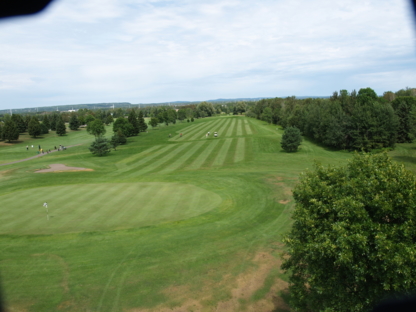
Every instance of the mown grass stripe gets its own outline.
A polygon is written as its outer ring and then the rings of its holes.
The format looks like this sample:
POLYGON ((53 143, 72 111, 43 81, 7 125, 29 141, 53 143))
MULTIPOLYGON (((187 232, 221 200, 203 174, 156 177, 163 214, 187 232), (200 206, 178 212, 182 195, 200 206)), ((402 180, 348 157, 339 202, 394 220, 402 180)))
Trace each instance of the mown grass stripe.
POLYGON ((216 120, 216 121, 208 123, 205 124, 207 125, 200 130, 194 135, 189 139, 191 140, 204 139, 207 132, 211 132, 211 136, 213 136, 213 128, 222 120, 216 120))
POLYGON ((200 154, 190 166, 186 167, 186 169, 194 170, 195 169, 199 169, 204 163, 209 156, 218 144, 220 141, 218 140, 214 140, 216 141, 209 142, 205 150, 203 150, 200 154))
MULTIPOLYGON (((180 131, 176 131, 178 134, 168 140, 171 141, 177 141, 182 140, 180 141, 186 140, 190 133, 192 133, 196 131, 198 131, 206 125, 206 121, 202 123, 198 124, 188 127, 185 128, 180 131), (183 137, 181 139, 180 134, 181 132, 183 135, 183 137)), ((213 123, 215 121, 209 121, 209 123, 213 123)))
POLYGON ((237 125, 237 131, 236 135, 238 136, 242 136, 243 134, 243 127, 242 120, 238 120, 237 125))
POLYGON ((234 162, 239 162, 244 160, 245 158, 245 138, 238 138, 237 140, 237 144, 234 156, 234 162))
POLYGON ((231 121, 232 120, 229 119, 225 120, 221 126, 221 127, 218 131, 218 135, 219 137, 224 136, 225 132, 225 131, 228 127, 231 121))
POLYGON ((161 149, 152 154, 137 162, 133 165, 128 168, 128 170, 117 171, 117 173, 130 174, 128 173, 134 172, 136 171, 138 167, 142 166, 150 162, 154 159, 159 157, 159 156, 163 155, 167 152, 175 147, 177 147, 178 146, 174 144, 170 144, 165 146, 161 149))
POLYGON ((234 118, 233 118, 231 123, 229 127, 225 136, 227 137, 231 137, 234 129, 234 127, 236 123, 236 119, 234 118))
MULTIPOLYGON (((142 200, 140 202, 131 200, 123 206, 118 213, 114 214, 112 220, 107 224, 110 226, 114 226, 118 224, 123 224, 123 228, 130 227, 137 223, 137 216, 140 215, 140 211, 147 209, 142 200), (129 220, 124 225, 121 220, 129 220), (131 216, 127 219, 126 216, 131 216)), ((136 185, 132 185, 132 188, 127 188, 136 194, 134 200, 137 198, 145 199, 149 194, 153 188, 147 186, 139 189, 138 190, 136 185)), ((131 196, 126 196, 129 197, 131 196)))
POLYGON ((123 164, 130 165, 130 164, 135 162, 137 159, 154 151, 164 146, 165 145, 156 145, 152 147, 147 149, 137 154, 135 154, 129 157, 125 158, 120 161, 116 163, 116 165, 123 164))
POLYGON ((223 165, 226 158, 233 139, 229 138, 227 138, 224 143, 217 155, 215 159, 212 164, 212 166, 221 166, 223 165))
MULTIPOLYGON (((87 223, 91 222, 91 220, 95 220, 95 216, 107 215, 102 212, 102 207, 96 202, 95 198, 99 197, 101 198, 105 193, 108 197, 109 194, 105 183, 98 185, 93 189, 90 189, 81 195, 77 195, 77 189, 75 189, 71 192, 71 196, 78 199, 74 201, 65 201, 66 205, 62 210, 71 211, 71 213, 66 215, 60 215, 60 218, 66 219, 66 222, 61 223, 60 227, 64 228, 68 226, 72 227, 75 222, 78 226, 87 223)), ((117 192, 119 187, 113 186, 111 190, 113 192, 117 192)))
POLYGON ((251 127, 251 126, 248 120, 244 120, 245 123, 244 128, 245 126, 245 130, 247 134, 247 135, 251 135, 253 133, 251 127))
POLYGON ((174 162, 166 167, 166 168, 162 170, 157 174, 163 174, 171 172, 177 169, 183 165, 205 142, 201 141, 199 142, 195 142, 191 148, 183 155, 174 162))
POLYGON ((144 174, 154 170, 163 165, 167 163, 178 154, 180 153, 190 145, 191 145, 190 141, 189 143, 184 143, 179 145, 176 149, 172 151, 168 154, 158 160, 153 162, 142 169, 137 171, 137 172, 131 174, 128 176, 135 176, 144 174))

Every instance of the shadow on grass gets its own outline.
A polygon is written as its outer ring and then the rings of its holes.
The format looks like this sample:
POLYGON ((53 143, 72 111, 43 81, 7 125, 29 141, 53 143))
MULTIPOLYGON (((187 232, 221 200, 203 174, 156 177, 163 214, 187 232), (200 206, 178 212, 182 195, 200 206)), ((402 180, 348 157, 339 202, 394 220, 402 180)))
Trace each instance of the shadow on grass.
POLYGON ((290 301, 290 294, 288 289, 286 288, 278 293, 278 295, 273 298, 273 302, 275 307, 272 311, 273 312, 287 312, 291 311, 289 303, 290 301))

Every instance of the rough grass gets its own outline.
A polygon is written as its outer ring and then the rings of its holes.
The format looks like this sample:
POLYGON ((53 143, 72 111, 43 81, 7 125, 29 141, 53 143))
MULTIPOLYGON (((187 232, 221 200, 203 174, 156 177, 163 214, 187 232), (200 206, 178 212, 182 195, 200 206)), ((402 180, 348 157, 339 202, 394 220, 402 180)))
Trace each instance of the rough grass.
MULTIPOLYGON (((12 311, 157 311, 240 311, 244 309, 256 311, 284 310, 283 301, 275 299, 285 285, 276 261, 271 255, 282 248, 279 243, 291 224, 290 217, 294 207, 291 191, 300 172, 313 167, 313 161, 335 165, 344 164, 352 155, 348 152, 327 150, 308 141, 303 142, 298 153, 287 154, 280 149, 281 130, 259 121, 239 116, 198 119, 194 122, 158 127, 131 139, 105 157, 93 157, 86 147, 94 140, 83 129, 58 138, 53 132, 40 139, 25 138, 22 144, 0 146, 0 163, 26 158, 34 152, 25 150, 27 144, 41 145, 45 150, 57 145, 81 145, 25 162, 0 167, 0 269, 7 308, 12 311), (35 170, 48 167, 50 163, 95 169, 90 172, 69 172, 34 174, 35 170), (48 223, 42 203, 48 200, 51 218, 48 223), (215 131, 219 132, 219 138, 212 137, 215 131), (212 136, 204 137, 209 130, 212 136)), ((399 145, 391 154, 413 171, 416 167, 415 145, 399 145)), ((106 135, 111 137, 111 126, 106 135)))

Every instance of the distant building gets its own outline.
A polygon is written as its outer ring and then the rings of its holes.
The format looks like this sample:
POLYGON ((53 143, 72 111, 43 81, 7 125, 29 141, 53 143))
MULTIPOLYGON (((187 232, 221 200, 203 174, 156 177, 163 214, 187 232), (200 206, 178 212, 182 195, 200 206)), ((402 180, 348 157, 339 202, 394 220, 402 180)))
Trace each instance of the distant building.
POLYGON ((76 112, 78 110, 74 110, 73 108, 69 110, 67 111, 69 112, 76 112))

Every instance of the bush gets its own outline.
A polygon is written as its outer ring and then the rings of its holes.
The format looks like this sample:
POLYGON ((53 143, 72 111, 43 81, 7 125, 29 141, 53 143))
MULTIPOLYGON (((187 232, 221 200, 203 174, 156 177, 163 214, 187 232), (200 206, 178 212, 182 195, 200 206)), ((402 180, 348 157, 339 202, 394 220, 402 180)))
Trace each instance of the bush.
POLYGON ((89 148, 89 149, 92 153, 93 154, 99 156, 103 156, 107 154, 111 151, 111 145, 107 139, 103 137, 99 136, 100 137, 96 137, 95 141, 93 142, 89 148))
POLYGON ((302 141, 301 133, 299 129, 295 127, 290 127, 286 128, 282 137, 281 143, 281 147, 287 152, 296 152, 299 146, 302 141))
POLYGON ((381 298, 398 292, 407 293, 416 288, 416 244, 416 177, 402 165, 393 162, 386 153, 379 155, 357 155, 344 167, 325 169, 317 164, 315 170, 303 174, 293 192, 296 205, 293 216, 294 224, 289 234, 285 239, 289 257, 285 258, 282 268, 289 273, 291 300, 292 307, 297 311, 367 311, 381 298))

